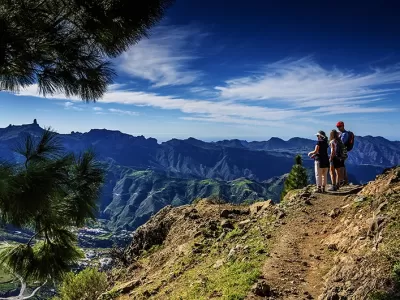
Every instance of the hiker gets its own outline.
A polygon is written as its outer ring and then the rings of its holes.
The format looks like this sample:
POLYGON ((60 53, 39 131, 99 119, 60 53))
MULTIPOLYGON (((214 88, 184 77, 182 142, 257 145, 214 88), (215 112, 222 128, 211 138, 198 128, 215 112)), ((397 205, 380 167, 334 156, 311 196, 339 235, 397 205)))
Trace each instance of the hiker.
MULTIPOLYGON (((338 121, 340 122, 337 122, 336 126, 339 131, 339 136, 342 142, 346 147, 347 151, 351 151, 353 147, 354 143, 354 135, 352 132, 348 131, 345 130, 345 125, 343 121, 338 121)), ((348 178, 347 171, 345 165, 345 161, 347 158, 343 160, 343 165, 340 170, 341 176, 341 181, 338 183, 340 187, 348 184, 348 178)))
POLYGON ((326 189, 327 181, 327 175, 329 166, 328 147, 327 137, 324 131, 321 130, 316 134, 317 138, 317 143, 314 150, 308 153, 308 157, 314 158, 315 162, 315 173, 317 188, 316 192, 320 193, 324 193, 326 189))
POLYGON ((344 165, 344 161, 341 157, 341 152, 342 142, 339 136, 339 134, 336 130, 332 130, 330 134, 329 140, 329 144, 330 148, 331 149, 329 158, 330 166, 330 173, 332 185, 330 189, 327 191, 337 191, 339 188, 339 183, 342 177, 341 176, 341 169, 342 169, 344 165))

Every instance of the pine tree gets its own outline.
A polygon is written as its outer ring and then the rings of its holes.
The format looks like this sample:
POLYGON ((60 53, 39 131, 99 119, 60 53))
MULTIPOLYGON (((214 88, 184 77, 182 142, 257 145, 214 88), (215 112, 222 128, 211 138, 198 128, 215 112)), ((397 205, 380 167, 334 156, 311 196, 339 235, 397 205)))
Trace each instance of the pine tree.
POLYGON ((93 101, 100 98, 104 94, 114 75, 109 59, 119 55, 148 34, 148 30, 162 18, 166 10, 175 0, 48 0, 1 0, 0 5, 0 90, 6 90, 16 92, 21 88, 36 83, 39 87, 39 92, 44 95, 51 95, 55 93, 63 93, 68 96, 77 96, 86 101, 93 101))
POLYGON ((14 165, 7 163, 0 163, 0 221, 33 232, 32 236, 27 243, 5 245, 0 248, 0 265, 4 265, 18 276, 24 279, 30 279, 43 281, 60 279, 82 255, 76 246, 77 238, 75 233, 72 229, 82 227, 88 219, 94 219, 97 211, 97 203, 104 176, 103 168, 95 159, 93 152, 88 151, 79 156, 71 154, 65 154, 57 134, 50 130, 45 130, 40 139, 28 135, 14 150, 24 158, 23 164, 14 165))
POLYGON ((283 200, 287 193, 292 190, 296 189, 300 189, 306 187, 308 184, 308 178, 306 169, 303 167, 302 162, 302 158, 299 154, 295 158, 295 164, 292 168, 286 180, 285 181, 283 190, 281 196, 281 200, 283 200))

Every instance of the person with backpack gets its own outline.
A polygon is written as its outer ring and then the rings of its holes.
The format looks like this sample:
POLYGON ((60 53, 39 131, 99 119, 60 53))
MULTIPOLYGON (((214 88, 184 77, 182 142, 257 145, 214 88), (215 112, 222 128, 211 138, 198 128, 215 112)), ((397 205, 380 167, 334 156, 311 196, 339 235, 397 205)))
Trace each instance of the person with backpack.
MULTIPOLYGON (((340 122, 337 122, 336 126, 339 131, 339 136, 342 142, 346 148, 347 152, 349 152, 353 149, 354 145, 354 134, 350 131, 345 130, 345 125, 343 121, 338 121, 340 122)), ((341 180, 339 183, 340 187, 348 184, 348 178, 347 171, 345 165, 345 161, 347 158, 347 156, 343 163, 343 166, 340 171, 341 173, 341 180)))
POLYGON ((316 134, 317 138, 317 143, 314 150, 308 153, 308 156, 315 160, 315 173, 317 188, 316 192, 320 193, 324 193, 326 189, 327 181, 327 176, 329 165, 328 148, 329 148, 325 132, 321 130, 316 134))
POLYGON ((329 145, 331 150, 329 158, 330 164, 330 171, 332 186, 328 191, 337 191, 339 188, 339 183, 342 178, 341 175, 342 175, 341 170, 344 166, 344 162, 347 156, 346 148, 340 139, 339 134, 336 130, 332 130, 330 134, 329 141, 329 145))

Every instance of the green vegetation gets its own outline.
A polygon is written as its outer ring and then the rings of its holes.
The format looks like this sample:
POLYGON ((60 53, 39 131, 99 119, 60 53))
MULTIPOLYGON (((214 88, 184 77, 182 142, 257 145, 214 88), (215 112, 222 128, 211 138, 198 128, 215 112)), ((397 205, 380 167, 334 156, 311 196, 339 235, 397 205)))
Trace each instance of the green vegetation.
POLYGON ((228 239, 235 238, 235 237, 243 235, 244 233, 241 229, 237 228, 234 229, 227 234, 225 238, 228 239))
POLYGON ((120 178, 115 184, 114 197, 107 207, 106 211, 109 216, 109 220, 106 226, 111 230, 126 229, 133 230, 140 226, 163 207, 167 205, 178 206, 192 203, 196 203, 201 199, 207 199, 220 198, 232 203, 239 204, 245 201, 250 204, 262 200, 271 199, 274 201, 278 201, 283 186, 281 178, 275 178, 268 182, 259 182, 247 179, 240 179, 232 181, 226 181, 210 179, 191 179, 171 177, 163 173, 152 171, 138 171, 127 167, 122 170, 116 170, 111 167, 108 172, 114 172, 115 178, 120 178), (129 213, 118 213, 123 211, 129 211, 129 213))
POLYGON ((141 256, 143 257, 147 257, 158 251, 162 248, 162 245, 153 245, 150 249, 146 250, 144 250, 141 252, 141 256))
POLYGON ((127 0, 113 1, 109 0, 97 1, 49 0, 45 1, 29 0, 0 1, 0 25, 2 39, 0 45, 0 90, 18 91, 20 87, 25 87, 31 84, 37 83, 41 94, 46 95, 60 92, 70 96, 78 96, 87 101, 97 100, 106 92, 108 84, 112 83, 114 72, 108 60, 119 55, 146 35, 148 30, 161 19, 166 8, 172 4, 174 0, 161 0, 133 1, 127 0))
POLYGON ((15 289, 18 287, 18 283, 13 276, 2 267, 0 267, 0 291, 7 291, 15 289))
POLYGON ((60 279, 78 259, 82 257, 82 253, 76 246, 76 232, 72 229, 86 225, 87 219, 95 219, 98 199, 103 180, 103 169, 97 162, 93 153, 89 151, 76 158, 73 154, 64 154, 58 135, 47 129, 39 139, 28 135, 17 147, 16 151, 25 158, 23 165, 12 165, 4 163, 0 165, 0 220, 21 229, 28 229, 34 233, 28 242, 3 245, 0 250, 0 264, 6 265, 10 270, 26 279, 43 281, 60 279))
MULTIPOLYGON (((193 257, 191 262, 187 264, 183 264, 183 266, 194 265, 191 269, 187 271, 175 282, 170 284, 168 296, 175 300, 180 298, 184 299, 208 299, 214 293, 218 294, 224 299, 244 299, 248 293, 252 285, 258 278, 261 272, 261 267, 265 259, 265 255, 259 254, 257 252, 261 246, 261 236, 257 235, 257 230, 252 230, 249 236, 253 236, 252 240, 245 241, 249 248, 249 253, 239 252, 229 260, 223 263, 219 268, 215 268, 210 273, 210 266, 217 262, 222 257, 219 253, 219 249, 213 246, 211 252, 208 257, 204 257, 197 259, 193 257)), ((235 246, 235 237, 239 237, 241 231, 237 230, 225 239, 228 243, 229 247, 235 246)), ((160 299, 164 296, 160 293, 160 299)))
POLYGON ((390 217, 391 221, 389 225, 385 231, 385 235, 388 237, 385 244, 384 249, 385 254, 394 266, 400 261, 400 201, 399 203, 400 196, 400 192, 398 191, 394 193, 387 196, 387 200, 388 204, 386 210, 390 217))
POLYGON ((171 295, 179 296, 183 299, 209 299, 209 297, 216 289, 221 295, 222 293, 224 299, 244 299, 248 292, 250 287, 257 279, 261 273, 259 265, 255 262, 249 262, 231 261, 233 262, 228 262, 219 269, 211 273, 205 270, 201 273, 197 273, 196 268, 188 272, 187 276, 192 278, 192 284, 186 291, 182 290, 178 293, 174 290, 171 295), (193 280, 196 273, 198 277, 202 274, 207 274, 207 277, 202 277, 205 279, 193 280))
POLYGON ((289 174, 284 184, 284 188, 281 195, 281 200, 283 200, 287 193, 292 190, 299 189, 306 187, 308 185, 308 181, 307 170, 303 167, 302 163, 302 159, 300 155, 295 156, 295 164, 289 174))
MULTIPOLYGON (((372 300, 384 300, 399 299, 400 295, 400 201, 399 203, 400 195, 400 191, 394 191, 394 192, 387 194, 383 200, 387 201, 385 212, 391 220, 389 225, 385 228, 384 235, 385 236, 381 251, 383 251, 384 256, 391 267, 392 271, 389 278, 391 282, 392 288, 390 291, 375 291, 368 297, 372 300)), ((370 206, 374 198, 368 198, 368 203, 370 206)), ((397 177, 400 178, 400 173, 397 177)))
POLYGON ((133 171, 131 174, 131 176, 139 177, 142 176, 148 176, 153 174, 153 171, 147 170, 143 170, 139 171, 133 171))
POLYGON ((0 270, 0 283, 6 282, 11 280, 13 279, 12 275, 7 272, 7 271, 2 268, 0 270))
POLYGON ((95 269, 88 268, 77 274, 71 273, 67 273, 60 287, 59 296, 53 299, 55 300, 74 300, 78 299, 83 300, 91 300, 96 299, 106 290, 107 284, 107 279, 105 274, 100 272, 95 269))
POLYGON ((199 183, 203 185, 212 185, 217 184, 219 183, 215 180, 211 179, 203 179, 205 180, 201 180, 199 183))
POLYGON ((235 180, 234 179, 233 184, 238 186, 241 187, 247 185, 252 184, 252 181, 247 179, 237 179, 239 180, 235 180))
MULTIPOLYGON (((162 273, 157 273, 151 281, 134 289, 130 296, 135 299, 147 299, 153 294, 155 299, 181 299, 196 300, 209 299, 213 297, 221 299, 245 299, 252 286, 258 279, 261 273, 261 269, 267 256, 267 250, 264 239, 265 233, 271 229, 267 219, 261 221, 255 226, 249 226, 246 230, 237 228, 226 234, 221 243, 215 242, 215 238, 220 235, 222 231, 219 227, 215 229, 216 233, 213 237, 198 237, 187 245, 191 250, 186 255, 179 255, 170 261, 165 262, 163 251, 170 252, 169 248, 155 251, 154 256, 142 255, 138 262, 144 269, 149 265, 156 267, 155 271, 162 269, 162 273), (161 265, 154 261, 161 258, 161 265)), ((133 280, 128 274, 127 279, 133 280)))

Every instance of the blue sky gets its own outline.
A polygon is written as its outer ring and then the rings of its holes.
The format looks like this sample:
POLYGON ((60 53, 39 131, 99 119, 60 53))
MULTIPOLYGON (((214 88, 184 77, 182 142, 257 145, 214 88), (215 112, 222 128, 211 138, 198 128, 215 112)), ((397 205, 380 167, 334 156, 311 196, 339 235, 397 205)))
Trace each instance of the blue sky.
POLYGON ((16 95, 0 92, 0 128, 12 124, 30 123, 35 117, 42 126, 50 126, 62 133, 73 131, 85 132, 93 128, 107 128, 137 135, 151 136, 163 141, 173 137, 182 138, 193 137, 209 140, 237 138, 252 140, 265 140, 273 136, 288 138, 295 136, 312 138, 316 130, 331 130, 339 119, 358 135, 379 135, 392 139, 400 140, 400 52, 400 30, 397 13, 399 8, 395 1, 346 2, 338 1, 230 1, 228 6, 225 1, 177 0, 162 22, 153 29, 149 39, 144 39, 112 62, 118 74, 106 95, 96 103, 85 104, 77 99, 68 99, 63 95, 55 95, 44 98, 38 95, 36 86, 31 86, 16 95))

